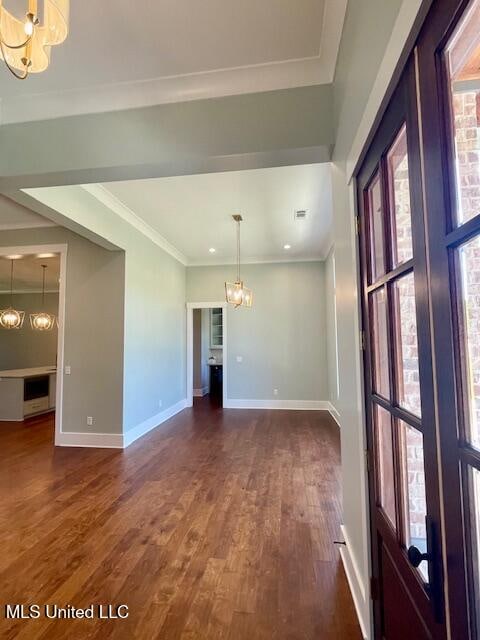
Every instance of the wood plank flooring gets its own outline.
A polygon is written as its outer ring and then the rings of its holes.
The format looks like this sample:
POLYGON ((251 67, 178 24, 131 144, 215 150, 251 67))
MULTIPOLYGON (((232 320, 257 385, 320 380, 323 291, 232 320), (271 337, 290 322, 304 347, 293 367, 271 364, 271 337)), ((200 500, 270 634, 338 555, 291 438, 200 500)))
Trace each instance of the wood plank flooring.
POLYGON ((22 424, 0 423, 0 534, 0 637, 6 640, 108 639, 215 640, 358 640, 361 636, 338 551, 331 542, 340 537, 339 432, 327 413, 312 412, 220 410, 204 399, 124 450, 53 448, 53 420, 52 416, 22 424), (53 619, 5 620, 4 605, 8 603, 85 607, 91 604, 127 604, 130 612, 127 620, 53 619))

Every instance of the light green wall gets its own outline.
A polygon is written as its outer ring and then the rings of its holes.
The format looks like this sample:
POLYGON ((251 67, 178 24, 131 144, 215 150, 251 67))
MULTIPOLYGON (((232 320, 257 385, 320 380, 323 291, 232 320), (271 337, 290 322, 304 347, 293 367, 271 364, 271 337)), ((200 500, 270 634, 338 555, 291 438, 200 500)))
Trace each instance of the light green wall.
MULTIPOLYGON (((320 262, 246 265, 242 267, 242 276, 246 285, 253 289, 254 305, 251 309, 229 307, 227 311, 228 373, 228 383, 227 394, 229 399, 256 400, 328 400, 328 383, 327 376, 324 265, 320 262), (237 362, 237 356, 244 358, 241 363, 237 362), (278 396, 273 395, 274 388, 278 389, 278 396)), ((235 266, 221 266, 217 267, 187 267, 187 302, 206 302, 219 301, 224 298, 224 279, 235 280, 235 266)))
POLYGON ((71 375, 64 375, 63 432, 76 432, 122 433, 123 377, 123 326, 125 253, 108 251, 65 229, 58 227, 0 232, 0 246, 8 247, 25 245, 68 244, 66 284, 65 335, 65 364, 71 366, 71 375), (94 424, 87 427, 86 416, 94 416, 94 424))
POLYGON ((270 166, 277 164, 325 161, 333 144, 332 85, 318 85, 297 88, 167 104, 121 111, 0 126, 0 192, 27 187, 83 183, 208 171, 270 166), (309 148, 313 154, 304 153, 309 148))
POLYGON ((345 157, 351 146, 359 125, 395 22, 403 0, 349 0, 342 36, 333 88, 335 143, 334 155, 339 159, 345 157))
POLYGON ((185 267, 144 236, 125 223, 119 222, 120 231, 124 234, 126 250, 124 388, 124 432, 129 430, 184 399, 186 395, 186 378, 185 363, 186 341, 185 280, 185 267))
MULTIPOLYGON (((28 368, 40 366, 55 365, 57 356, 57 342, 58 334, 56 324, 51 331, 39 331, 31 329, 30 314, 45 311, 54 315, 58 316, 58 293, 46 293, 44 303, 41 293, 15 293, 13 299, 14 307, 25 312, 25 320, 22 328, 14 331, 0 330, 0 370, 28 368)), ((10 306, 10 294, 0 294, 0 310, 10 306)))
POLYGON ((327 302, 326 311, 327 358, 328 376, 329 400, 336 409, 338 402, 337 340, 335 299, 336 295, 335 290, 335 265, 334 250, 331 249, 325 261, 325 293, 327 302))
POLYGON ((186 351, 185 276, 185 267, 151 240, 79 186, 39 189, 35 194, 41 202, 57 212, 65 224, 91 237, 108 239, 109 245, 119 247, 125 251, 124 374, 124 385, 123 428, 125 432, 139 425, 184 399, 186 395, 185 355, 186 351))

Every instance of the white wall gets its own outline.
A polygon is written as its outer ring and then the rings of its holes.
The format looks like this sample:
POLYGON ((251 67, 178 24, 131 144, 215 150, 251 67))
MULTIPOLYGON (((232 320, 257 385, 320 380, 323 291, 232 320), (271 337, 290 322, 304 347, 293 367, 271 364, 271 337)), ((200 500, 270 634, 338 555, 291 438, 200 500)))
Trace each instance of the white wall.
MULTIPOLYGON (((228 379, 227 397, 232 400, 289 400, 322 401, 328 400, 324 266, 321 262, 304 263, 263 264, 245 265, 242 269, 242 275, 247 286, 253 288, 254 304, 251 309, 229 307, 227 311, 228 343, 228 379), (237 356, 242 356, 242 362, 237 362, 237 356), (275 388, 279 390, 276 397, 273 392, 275 388)), ((211 267, 187 267, 187 302, 209 302, 224 299, 224 279, 235 280, 235 266, 211 267)))
MULTIPOLYGON (((59 293, 46 293, 44 302, 42 302, 42 293, 34 293, 15 293, 13 299, 14 307, 25 312, 25 319, 22 328, 14 331, 0 330, 0 370, 27 368, 52 365, 56 365, 58 333, 56 325, 49 331, 32 330, 30 322, 30 314, 45 311, 58 317, 59 293)), ((10 294, 0 294, 0 310, 10 306, 10 294)))

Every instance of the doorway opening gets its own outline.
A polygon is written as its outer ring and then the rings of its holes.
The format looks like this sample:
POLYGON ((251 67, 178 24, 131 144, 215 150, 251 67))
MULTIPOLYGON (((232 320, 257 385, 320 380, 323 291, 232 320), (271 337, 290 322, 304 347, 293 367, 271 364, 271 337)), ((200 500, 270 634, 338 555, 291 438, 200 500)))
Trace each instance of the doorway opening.
POLYGON ((61 431, 62 421, 64 332, 67 245, 39 245, 31 246, 1 247, 0 252, 0 309, 7 313, 0 329, 0 423, 19 423, 28 427, 47 420, 55 425, 53 438, 56 442, 61 431))
POLYGON ((215 303, 187 303, 187 406, 193 406, 195 398, 203 398, 220 407, 226 406, 227 390, 227 322, 226 303, 222 302, 215 303))

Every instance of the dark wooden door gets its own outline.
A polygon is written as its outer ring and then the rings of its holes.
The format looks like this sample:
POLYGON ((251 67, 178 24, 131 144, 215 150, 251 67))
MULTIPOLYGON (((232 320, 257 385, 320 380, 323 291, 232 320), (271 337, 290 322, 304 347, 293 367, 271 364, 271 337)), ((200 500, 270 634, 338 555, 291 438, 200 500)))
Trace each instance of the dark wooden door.
POLYGON ((357 176, 359 207, 365 353, 365 392, 368 444, 372 461, 370 477, 372 560, 376 638, 443 638, 480 640, 480 0, 435 0, 398 85, 357 176))
POLYGON ((419 130, 415 107, 415 69, 412 58, 394 95, 358 175, 358 187, 365 342, 365 381, 368 440, 371 463, 370 486, 372 537, 372 557, 375 599, 376 637, 390 640, 447 638, 444 611, 441 539, 441 519, 431 344, 420 159, 419 130))

